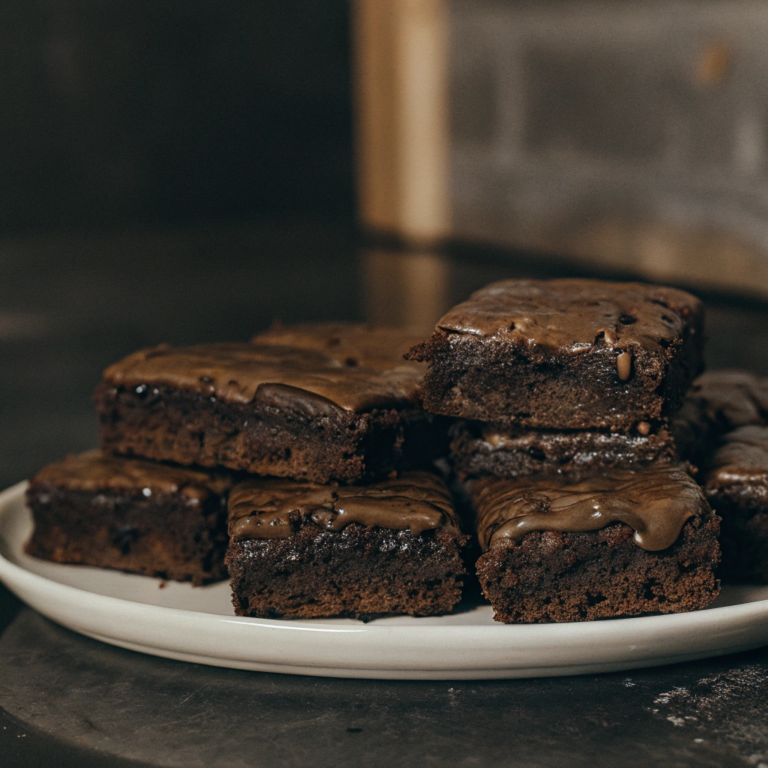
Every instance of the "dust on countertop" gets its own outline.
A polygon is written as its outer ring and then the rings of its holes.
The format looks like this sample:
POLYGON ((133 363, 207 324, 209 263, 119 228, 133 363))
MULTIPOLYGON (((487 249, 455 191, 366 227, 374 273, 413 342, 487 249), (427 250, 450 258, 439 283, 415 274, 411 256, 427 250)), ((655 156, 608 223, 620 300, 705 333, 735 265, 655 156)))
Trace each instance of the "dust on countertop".
POLYGON ((764 717, 764 707, 768 692, 768 670, 758 664, 746 664, 704 677, 686 686, 676 686, 658 693, 649 709, 654 715, 666 719, 673 727, 690 728, 694 737, 715 737, 730 744, 756 768, 768 768, 768 722, 764 717))

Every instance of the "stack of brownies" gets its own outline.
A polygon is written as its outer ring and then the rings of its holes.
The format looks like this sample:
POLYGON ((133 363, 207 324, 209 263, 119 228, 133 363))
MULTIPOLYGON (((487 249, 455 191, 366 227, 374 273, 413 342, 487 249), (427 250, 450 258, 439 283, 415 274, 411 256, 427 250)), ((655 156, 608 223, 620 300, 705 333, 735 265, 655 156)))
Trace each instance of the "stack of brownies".
POLYGON ((637 284, 567 279, 548 281, 505 281, 487 286, 447 313, 430 339, 410 354, 430 364, 423 386, 425 409, 460 418, 452 428, 451 454, 458 473, 468 481, 481 555, 476 566, 480 583, 499 620, 507 622, 574 621, 621 615, 691 610, 711 603, 720 587, 712 571, 719 558, 717 520, 699 488, 680 462, 671 424, 702 364, 702 306, 695 297, 675 289, 637 284))
POLYGON ((417 339, 402 331, 338 325, 320 325, 271 330, 249 342, 174 348, 164 346, 135 353, 106 370, 95 395, 101 430, 101 451, 80 455, 42 470, 31 482, 28 497, 37 526, 26 551, 54 561, 111 567, 201 584, 230 574, 236 613, 264 617, 366 616, 395 613, 422 615, 449 612, 460 599, 465 568, 461 553, 466 541, 446 486, 436 474, 425 470, 446 448, 444 425, 417 405, 422 366, 402 358, 417 339))
POLYGON ((249 342, 143 350, 106 370, 95 396, 101 427, 101 450, 69 458, 38 473, 27 494, 37 524, 27 552, 53 561, 97 565, 201 584, 230 575, 236 614, 265 617, 371 616, 400 613, 418 616, 450 612, 461 597, 471 551, 481 550, 475 571, 498 620, 506 622, 568 621, 697 609, 717 596, 718 519, 682 462, 672 426, 690 385, 702 368, 701 304, 693 296, 667 287, 585 280, 505 281, 488 286, 444 316, 427 342, 406 332, 355 325, 311 325, 272 329, 249 342), (462 520, 433 460, 448 454, 473 511, 462 520))

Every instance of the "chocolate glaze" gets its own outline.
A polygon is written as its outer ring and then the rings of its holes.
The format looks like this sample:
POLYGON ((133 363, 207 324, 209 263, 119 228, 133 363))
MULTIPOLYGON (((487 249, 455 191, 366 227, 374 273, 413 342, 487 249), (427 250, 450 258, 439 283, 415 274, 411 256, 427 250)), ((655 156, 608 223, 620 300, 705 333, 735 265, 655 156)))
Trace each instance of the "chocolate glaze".
MULTIPOLYGON (((404 354, 423 339, 421 335, 398 329, 350 323, 319 323, 288 326, 278 325, 254 337, 252 343, 281 346, 312 351, 321 351, 341 364, 348 366, 364 366, 378 370, 388 370, 394 365, 403 365, 404 354)), ((411 364, 416 366, 415 370, 425 370, 426 366, 420 368, 418 364, 411 364)))
POLYGON ((279 479, 252 479, 239 484, 232 489, 229 499, 229 534, 235 540, 258 538, 286 538, 292 535, 297 521, 303 517, 324 530, 339 531, 351 522, 395 530, 410 530, 412 535, 419 535, 428 529, 459 536, 460 527, 448 490, 438 477, 428 472, 406 472, 399 478, 364 486, 319 485, 279 479))
POLYGON ((655 551, 666 549, 676 541, 687 519, 703 514, 709 507, 697 484, 679 467, 646 469, 639 471, 613 469, 600 471, 581 478, 543 477, 510 479, 488 478, 477 481, 472 486, 472 502, 476 512, 478 536, 481 548, 486 551, 495 543, 505 540, 516 542, 531 531, 581 532, 598 530, 618 521, 633 528, 635 544, 646 550, 655 551))
POLYGON ((163 385, 204 394, 230 403, 247 404, 259 397, 284 407, 290 403, 301 412, 324 413, 337 408, 358 413, 378 408, 405 407, 415 402, 422 373, 421 365, 402 361, 386 365, 380 360, 375 366, 347 364, 323 351, 266 344, 220 343, 177 348, 162 346, 137 352, 108 368, 104 374, 104 382, 118 387, 133 388, 163 385))
POLYGON ((81 454, 68 456, 64 461, 49 465, 35 475, 30 483, 52 486, 74 491, 93 492, 115 492, 148 497, 157 494, 179 494, 189 499, 203 500, 211 493, 218 495, 224 494, 232 483, 228 476, 150 462, 137 459, 113 456, 94 450, 81 454))
POLYGON ((330 415, 339 410, 339 406, 330 399, 297 387, 283 384, 261 384, 257 391, 257 399, 261 402, 273 406, 281 411, 293 411, 311 419, 330 415))
MULTIPOLYGON (((603 344, 618 350, 634 346, 655 352, 681 336, 689 318, 701 312, 701 303, 692 295, 672 288, 634 283, 619 283, 582 279, 559 279, 555 280, 507 280, 491 284, 471 295, 469 299, 450 310, 437 324, 437 330, 493 338, 533 348, 559 349, 574 354, 587 353, 594 345, 603 344)), ((617 367, 622 380, 628 379, 631 372, 631 357, 618 356, 617 367)))
POLYGON ((724 443, 714 453, 705 484, 708 491, 731 486, 740 486, 751 489, 755 486, 760 486, 765 489, 768 485, 768 427, 751 425, 738 428, 724 436, 724 443))

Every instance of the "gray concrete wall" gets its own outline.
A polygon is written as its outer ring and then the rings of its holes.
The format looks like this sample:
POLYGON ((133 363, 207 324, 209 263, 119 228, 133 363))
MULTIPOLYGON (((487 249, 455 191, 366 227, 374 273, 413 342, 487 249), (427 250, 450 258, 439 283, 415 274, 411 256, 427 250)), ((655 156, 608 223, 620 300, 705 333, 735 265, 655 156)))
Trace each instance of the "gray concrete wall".
POLYGON ((452 228, 457 237, 556 252, 663 278, 714 284, 768 293, 768 5, 761 2, 497 2, 493 0, 450 0, 451 35, 450 50, 451 168, 452 228))

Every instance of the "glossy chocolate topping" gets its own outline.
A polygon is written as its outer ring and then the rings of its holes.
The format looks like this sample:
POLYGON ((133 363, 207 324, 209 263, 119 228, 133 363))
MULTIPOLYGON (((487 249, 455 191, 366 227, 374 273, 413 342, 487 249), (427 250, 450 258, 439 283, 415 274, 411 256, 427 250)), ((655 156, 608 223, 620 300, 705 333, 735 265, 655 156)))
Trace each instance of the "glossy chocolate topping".
POLYGON ((707 508, 707 503, 695 482, 681 469, 673 467, 647 469, 639 471, 613 469, 600 471, 577 480, 558 477, 544 477, 511 479, 487 478, 477 481, 472 487, 472 499, 477 518, 478 539, 484 552, 493 544, 503 540, 517 541, 531 531, 581 532, 598 530, 618 521, 633 528, 635 544, 646 550, 655 551, 666 549, 676 541, 686 520, 703 513, 707 508))
POLYGON ((49 465, 36 474, 31 484, 43 484, 75 491, 94 492, 114 492, 141 495, 148 498, 155 494, 180 494, 187 498, 205 499, 210 493, 223 495, 232 483, 226 475, 212 474, 180 467, 174 467, 137 459, 112 456, 94 450, 81 454, 68 456, 64 461, 49 465))
POLYGON ((686 400, 698 407, 701 414, 707 421, 723 430, 727 430, 746 425, 768 425, 768 378, 759 377, 745 371, 735 370, 718 370, 705 372, 694 381, 686 400))
POLYGON ((439 478, 429 472, 406 472, 399 478, 365 486, 320 485, 279 479, 251 479, 235 486, 229 496, 229 534, 235 540, 258 538, 288 538, 294 531, 293 521, 304 517, 325 530, 338 531, 351 523, 396 530, 409 530, 413 536, 429 530, 458 535, 461 529, 448 490, 439 478))
POLYGON ((768 483, 768 426, 743 426, 725 435, 723 445, 718 448, 713 457, 706 480, 707 491, 736 485, 747 487, 757 485, 765 487, 768 483))
MULTIPOLYGON (((510 280, 494 283, 476 292, 466 301, 450 310, 437 324, 437 330, 493 338, 526 346, 560 350, 576 354, 588 351, 595 344, 602 343, 619 350, 637 346, 654 352, 680 336, 688 320, 700 312, 701 304, 693 295, 671 288, 635 283, 618 283, 582 279, 510 280)), ((617 370, 622 381, 630 378, 632 365, 631 353, 618 355, 617 370)))
MULTIPOLYGON (((378 370, 385 370, 406 364, 404 360, 405 353, 422 340, 422 336, 400 329, 349 323, 319 323, 275 327, 254 337, 252 343, 281 346, 311 351, 321 351, 341 364, 348 366, 364 366, 378 370)), ((427 366, 411 362, 408 366, 423 373, 427 366)))
POLYGON ((162 346, 137 352, 108 368, 104 374, 104 381, 110 385, 130 388, 159 385, 197 392, 229 403, 246 404, 257 398, 273 402, 290 402, 313 414, 336 408, 357 412, 387 407, 404 407, 414 403, 422 372, 420 366, 403 361, 386 366, 348 364, 322 351, 265 344, 220 343, 177 348, 162 346))

